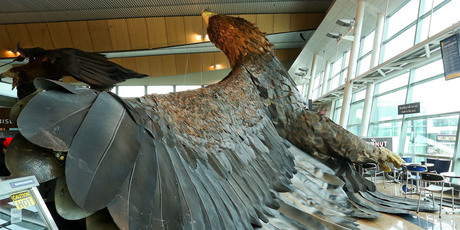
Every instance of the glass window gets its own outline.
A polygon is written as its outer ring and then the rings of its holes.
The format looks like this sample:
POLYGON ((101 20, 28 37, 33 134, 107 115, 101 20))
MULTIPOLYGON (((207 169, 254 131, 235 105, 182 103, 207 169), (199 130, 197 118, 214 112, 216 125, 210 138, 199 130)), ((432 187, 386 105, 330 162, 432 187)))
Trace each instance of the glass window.
POLYGON ((351 104, 350 109, 349 119, 348 124, 351 125, 361 124, 363 109, 364 101, 360 101, 362 102, 353 103, 351 104))
POLYGON ((147 94, 153 94, 151 93, 160 94, 166 94, 174 91, 174 87, 171 85, 167 85, 163 86, 147 86, 147 94))
POLYGON ((365 99, 366 94, 366 90, 361 90, 361 91, 354 93, 353 102, 365 99))
POLYGON ((361 51, 362 56, 363 56, 368 53, 372 50, 374 37, 375 31, 369 34, 369 35, 365 37, 363 41, 362 52, 361 51))
MULTIPOLYGON (((298 93, 302 93, 302 92, 304 85, 297 85, 297 90, 300 92, 298 93)), ((302 94, 301 96, 303 97, 302 94)))
POLYGON ((422 15, 423 14, 424 14, 430 11, 431 11, 432 7, 434 8, 440 4, 441 3, 445 1, 446 0, 426 0, 424 6, 422 15))
POLYGON ((10 84, 4 83, 0 83, 0 94, 3 95, 11 97, 16 97, 17 95, 17 90, 16 88, 12 90, 12 85, 10 84))
MULTIPOLYGON (((448 3, 441 8, 434 12, 432 18, 430 19, 430 16, 426 17, 422 22, 421 40, 424 40, 428 38, 428 29, 430 37, 446 28, 459 21, 460 21, 460 15, 457 10, 460 9, 460 1, 455 0, 448 3), (430 21, 431 19, 431 27, 430 25, 430 21)), ((430 5, 432 4, 427 4, 430 5)))
POLYGON ((314 100, 318 98, 319 96, 319 89, 317 88, 313 90, 312 93, 311 99, 314 100))
POLYGON ((348 68, 349 63, 350 59, 351 51, 350 53, 350 49, 349 51, 345 52, 345 62, 343 67, 344 71, 347 67, 348 68))
POLYGON ((408 84, 409 72, 406 73, 388 80, 378 83, 378 84, 375 91, 377 95, 397 88, 398 88, 408 84))
POLYGON ((441 74, 443 74, 444 70, 442 59, 439 60, 416 69, 415 72, 414 80, 415 82, 419 81, 441 74))
POLYGON ((420 102, 420 107, 421 113, 416 115, 423 115, 445 113, 449 112, 460 111, 460 103, 455 103, 453 99, 460 98, 460 90, 458 90, 460 83, 460 78, 458 78, 446 81, 442 76, 441 78, 418 85, 414 85, 413 89, 412 102, 420 102))
POLYGON ((339 86, 340 76, 340 74, 339 74, 335 76, 331 79, 330 88, 329 86, 329 91, 331 91, 335 89, 339 86))
POLYGON ((336 101, 335 106, 337 108, 335 108, 332 120, 336 123, 338 124, 340 119, 341 109, 342 104, 343 100, 344 99, 340 99, 336 101))
POLYGON ((349 131, 355 135, 359 136, 360 128, 360 124, 356 125, 349 125, 347 129, 349 131))
POLYGON ((425 118, 414 120, 410 120, 406 139, 405 152, 421 154, 440 155, 447 155, 452 156, 454 151, 458 121, 458 115, 452 116, 432 118, 425 118))
POLYGON ((341 71, 342 63, 343 60, 341 56, 335 63, 334 61, 332 68, 333 68, 332 71, 332 75, 336 75, 337 74, 341 71))
MULTIPOLYGON (((367 136, 374 137, 392 137, 399 138, 401 125, 401 121, 391 121, 393 122, 388 122, 375 124, 371 124, 369 127, 369 135, 367 136)), ((393 146, 393 150, 396 151, 398 147, 393 146)), ((395 142, 392 143, 395 144, 395 142)))
POLYGON ((399 118, 400 120, 402 117, 402 115, 398 115, 397 109, 399 105, 405 104, 406 93, 406 89, 401 90, 381 96, 379 96, 374 99, 374 103, 376 103, 375 110, 373 109, 371 117, 372 121, 381 121, 395 119, 399 118))
POLYGON ((367 55, 366 57, 360 60, 359 71, 357 75, 358 76, 363 73, 369 70, 370 68, 371 56, 373 55, 367 55))
POLYGON ((387 38, 391 37, 417 19, 419 6, 419 1, 417 0, 413 0, 409 2, 404 6, 388 19, 388 25, 387 38))
POLYGON ((140 97, 145 95, 145 90, 144 92, 145 87, 143 86, 118 86, 118 96, 123 97, 140 97))
POLYGON ((384 52, 384 61, 388 60, 413 46, 414 42, 415 34, 415 26, 413 26, 395 38, 390 41, 385 45, 384 52))
POLYGON ((178 92, 183 91, 197 89, 202 87, 199 85, 177 85, 176 88, 176 92, 178 92))

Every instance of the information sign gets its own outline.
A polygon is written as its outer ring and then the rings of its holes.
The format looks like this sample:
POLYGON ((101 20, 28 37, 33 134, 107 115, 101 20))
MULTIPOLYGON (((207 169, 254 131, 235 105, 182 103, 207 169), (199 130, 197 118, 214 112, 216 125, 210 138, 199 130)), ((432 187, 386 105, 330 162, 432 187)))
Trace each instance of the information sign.
POLYGON ((459 42, 460 38, 460 34, 457 33, 447 38, 440 41, 441 51, 443 61, 444 71, 444 75, 446 80, 449 80, 460 76, 460 46, 459 42))

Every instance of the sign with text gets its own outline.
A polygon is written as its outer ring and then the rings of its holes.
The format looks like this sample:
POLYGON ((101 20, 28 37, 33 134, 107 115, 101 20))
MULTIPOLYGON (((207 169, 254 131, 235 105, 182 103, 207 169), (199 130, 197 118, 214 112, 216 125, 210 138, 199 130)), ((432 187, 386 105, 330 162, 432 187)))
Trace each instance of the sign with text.
POLYGON ((391 151, 393 151, 393 148, 392 137, 363 137, 362 139, 368 143, 376 147, 383 147, 390 150, 391 151))
POLYGON ((460 46, 459 39, 460 41, 460 36, 458 33, 440 41, 441 51, 443 63, 444 71, 444 75, 446 80, 449 80, 460 76, 460 46))
POLYGON ((35 202, 31 195, 28 191, 24 191, 26 192, 23 192, 11 195, 10 197, 14 203, 17 209, 21 209, 35 205, 35 202))
POLYGON ((17 127, 10 119, 10 112, 11 108, 9 108, 3 107, 5 108, 0 108, 0 128, 17 128, 17 127))
POLYGON ((398 105, 398 115, 406 114, 419 113, 420 113, 420 102, 417 102, 415 103, 406 104, 402 105, 398 105))
POLYGON ((456 135, 441 134, 437 134, 436 136, 436 140, 442 142, 455 142, 456 140, 456 135))

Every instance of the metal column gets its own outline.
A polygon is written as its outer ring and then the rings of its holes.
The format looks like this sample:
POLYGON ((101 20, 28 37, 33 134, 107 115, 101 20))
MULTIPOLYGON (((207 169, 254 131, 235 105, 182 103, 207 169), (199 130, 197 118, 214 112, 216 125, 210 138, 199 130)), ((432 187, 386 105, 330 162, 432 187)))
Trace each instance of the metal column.
MULTIPOLYGON (((363 108, 362 121, 361 120, 360 131, 359 136, 364 137, 362 136, 367 136, 369 125, 371 110, 373 99, 375 86, 373 82, 368 82, 366 86, 366 95, 363 108)), ((381 13, 377 13, 377 21, 376 26, 373 43, 372 53, 370 67, 371 69, 379 64, 379 59, 380 55, 382 38, 384 27, 384 15, 381 13)))
POLYGON ((343 100, 340 118, 340 122, 339 123, 342 127, 347 128, 350 107, 352 94, 352 89, 353 85, 351 80, 355 76, 356 72, 356 68, 360 44, 362 24, 363 24, 363 18, 365 6, 365 0, 359 0, 357 7, 356 19, 354 30, 354 39, 351 48, 350 58, 345 85, 343 100))
POLYGON ((311 99, 313 87, 314 80, 316 73, 317 54, 315 53, 313 57, 313 59, 311 68, 311 72, 309 82, 307 93, 306 100, 311 99))

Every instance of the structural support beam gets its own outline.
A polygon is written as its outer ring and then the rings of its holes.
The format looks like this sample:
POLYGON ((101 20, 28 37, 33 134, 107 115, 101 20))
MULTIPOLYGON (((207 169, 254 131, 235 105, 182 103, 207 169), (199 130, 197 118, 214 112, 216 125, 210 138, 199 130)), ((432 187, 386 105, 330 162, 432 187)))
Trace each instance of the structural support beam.
POLYGON ((352 80, 354 76, 355 78, 356 73, 356 69, 360 44, 362 24, 363 24, 363 20, 365 5, 365 0, 358 0, 356 19, 355 18, 356 23, 354 29, 354 39, 351 48, 350 59, 348 67, 347 76, 345 84, 344 94, 341 113, 340 117, 340 121, 339 123, 342 127, 347 128, 348 119, 349 115, 351 101, 352 95, 352 80))
MULTIPOLYGON (((366 86, 366 95, 363 107, 363 110, 359 136, 363 137, 367 136, 369 125, 371 111, 373 100, 375 85, 373 82, 368 82, 366 86)), ((378 13, 377 16, 376 28, 375 31, 371 58, 370 69, 378 65, 379 64, 379 60, 381 48, 382 36, 384 28, 384 16, 382 13, 378 13)), ((383 76, 385 75, 381 73, 383 76)))
POLYGON ((312 99, 312 94, 314 79, 316 74, 317 64, 317 57, 318 59, 316 52, 313 57, 313 59, 311 69, 310 76, 307 93, 306 100, 312 99))

